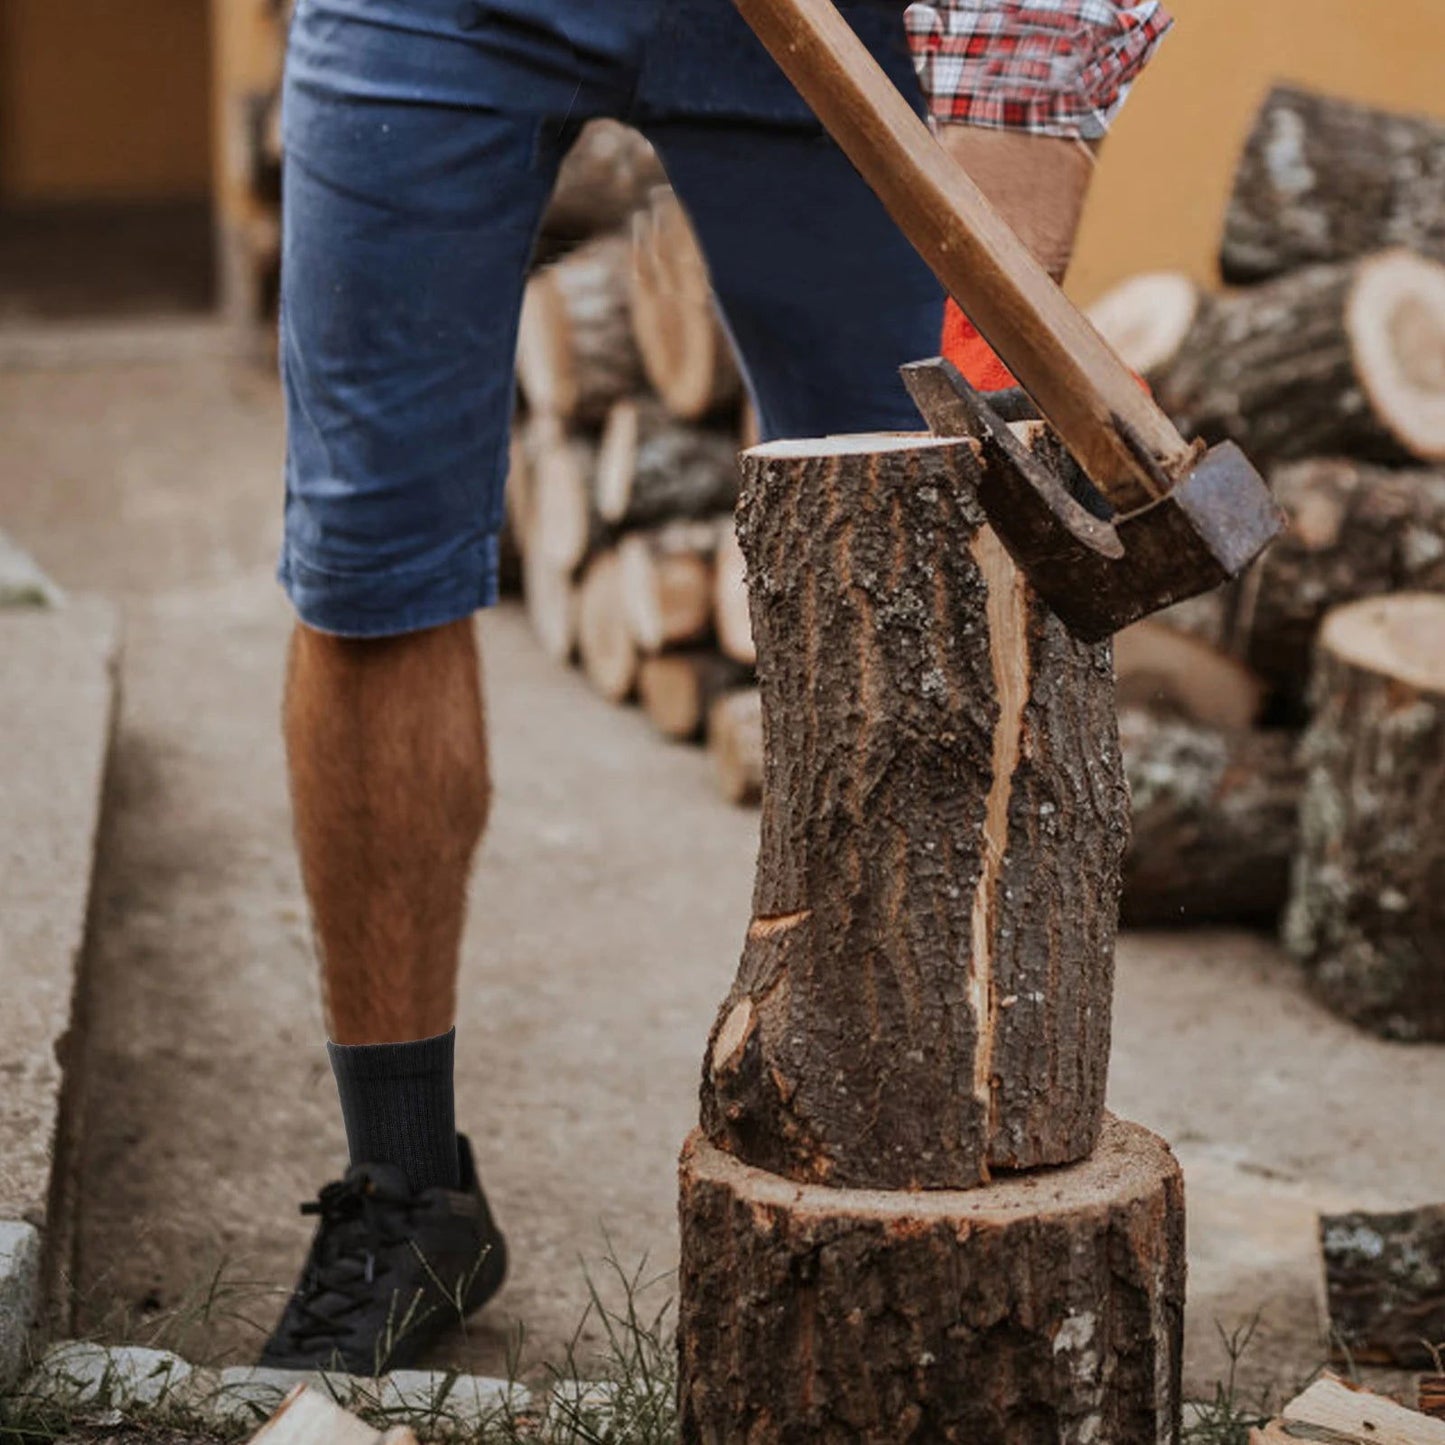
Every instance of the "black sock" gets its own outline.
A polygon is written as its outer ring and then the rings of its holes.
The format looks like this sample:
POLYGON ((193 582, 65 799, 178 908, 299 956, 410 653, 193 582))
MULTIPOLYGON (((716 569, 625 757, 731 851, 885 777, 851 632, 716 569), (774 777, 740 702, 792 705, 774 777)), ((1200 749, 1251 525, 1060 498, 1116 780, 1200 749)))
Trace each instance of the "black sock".
POLYGON ((401 1168, 415 1191, 437 1186, 457 1188, 459 1180, 453 1083, 454 1031, 414 1043, 345 1046, 328 1042, 328 1052, 338 1088, 352 1164, 385 1164, 401 1168))

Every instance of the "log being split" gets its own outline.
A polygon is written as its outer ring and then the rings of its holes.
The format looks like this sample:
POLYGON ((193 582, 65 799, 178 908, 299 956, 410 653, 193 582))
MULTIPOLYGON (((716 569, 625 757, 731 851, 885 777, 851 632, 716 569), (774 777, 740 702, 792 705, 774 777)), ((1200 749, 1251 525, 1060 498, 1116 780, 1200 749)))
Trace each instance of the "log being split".
POLYGON ((681 1170, 682 1249, 679 1321, 681 1436, 686 1445, 799 1442, 815 1445, 894 1445, 901 1441, 954 1441, 980 1445, 1147 1445, 1177 1439, 1184 1293, 1183 1185, 1178 1164, 1162 1142, 1139 1127, 1109 1120, 1093 1158, 1061 1170, 1015 1177, 972 1191, 891 1192, 799 1185, 747 1166, 695 1135, 684 1152, 681 1170))
POLYGON ((1133 811, 1132 840, 1124 871, 1122 918, 1130 926, 1277 922, 1288 896, 1291 865, 1296 846, 1303 770, 1295 758, 1295 736, 1281 731, 1226 731, 1153 711, 1132 708, 1121 711, 1120 728, 1133 811))
POLYGON ((1355 1213, 1321 1216, 1319 1229, 1331 1331, 1337 1352, 1358 1363, 1393 1365, 1404 1368, 1428 1368, 1437 1362, 1430 1346, 1445 1346, 1445 1281, 1440 1266, 1445 1257, 1445 1204, 1391 1213, 1355 1213))
POLYGON ((763 751, 761 697, 756 688, 746 687, 726 693, 714 702, 708 715, 707 742, 720 792, 727 801, 741 806, 754 805, 761 799, 763 775, 763 751))
POLYGON ((1252 282, 1316 263, 1346 261, 1375 250, 1400 244, 1445 262, 1445 123, 1424 117, 1392 113, 1282 85, 1272 91, 1258 115, 1239 165, 1226 219, 1221 258, 1224 277, 1231 282, 1252 282))
POLYGON ((1316 267, 1210 302, 1190 332, 1174 364, 1158 378, 1158 399, 1185 431, 1212 440, 1234 438, 1257 463, 1335 454, 1392 462, 1445 460, 1445 267, 1401 250, 1382 252, 1350 265, 1316 267))
POLYGON ((519 328, 516 366, 518 383, 530 410, 581 423, 600 423, 616 401, 641 389, 643 376, 630 322, 629 300, 632 248, 624 237, 607 236, 596 239, 534 274, 527 285, 519 328))
POLYGON ((633 529, 681 518, 705 518, 734 510, 738 493, 737 445, 729 434, 679 422, 658 404, 629 397, 613 406, 603 431, 597 461, 596 504, 603 521, 622 529, 633 529))
POLYGON ((634 223, 635 274, 631 295, 633 329, 649 382, 673 415, 692 421, 735 406, 742 392, 740 373, 716 309, 707 267, 685 212, 671 191, 655 191, 649 211, 639 214, 634 223))
POLYGON ((1117 739, 1109 646, 1080 644, 1033 595, 983 520, 975 495, 975 453, 970 442, 876 435, 767 445, 746 453, 739 528, 748 563, 767 746, 761 843, 753 916, 737 980, 713 1031, 703 1085, 703 1125, 714 1142, 750 1163, 800 1181, 902 1188, 969 1188, 996 1169, 1065 1163, 1085 1156, 1098 1134, 1107 1064, 1116 904, 1128 806, 1117 739))
POLYGON ((1445 471, 1391 471, 1342 460, 1310 460, 1277 469, 1270 481, 1274 492, 1291 525, 1243 580, 1231 627, 1235 650, 1291 705, 1301 706, 1307 686, 1315 637, 1323 617, 1332 606, 1397 591, 1445 592, 1445 471))
POLYGON ((1440 958, 1445 934, 1445 678, 1445 596, 1400 594, 1350 604, 1329 614, 1321 630, 1312 693, 1314 719, 1301 747, 1308 772, 1301 812, 1301 842, 1283 936, 1291 951, 1305 964, 1315 990, 1334 1011, 1390 1038, 1445 1040, 1445 971, 1440 958))

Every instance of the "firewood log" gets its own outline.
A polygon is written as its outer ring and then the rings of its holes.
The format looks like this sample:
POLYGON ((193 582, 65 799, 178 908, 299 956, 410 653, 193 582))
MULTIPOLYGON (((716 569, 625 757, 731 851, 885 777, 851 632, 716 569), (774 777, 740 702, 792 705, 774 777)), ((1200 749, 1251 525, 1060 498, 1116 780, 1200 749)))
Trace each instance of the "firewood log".
POLYGON ((1221 257, 1222 274, 1231 282, 1252 282, 1321 262, 1346 261, 1387 246, 1402 245, 1445 262, 1445 121, 1372 108, 1290 86, 1273 89, 1257 117, 1238 168, 1226 218, 1221 257))
POLYGON ((609 118, 588 121, 564 162, 542 223, 542 233, 550 247, 562 248, 623 227, 635 212, 647 205, 651 190, 667 183, 664 170, 651 144, 634 128, 609 118))
POLYGON ((617 553, 625 615, 634 642, 641 653, 649 654, 704 639, 712 629, 713 561, 721 526, 715 521, 677 521, 648 531, 631 533, 619 542, 617 553))
POLYGON ((1418 1383, 1418 1410, 1428 1417, 1445 1422, 1445 1373, 1433 1373, 1422 1375, 1418 1383))
POLYGON ((1445 1345, 1445 1278, 1441 1266, 1445 1258, 1445 1204, 1387 1213, 1356 1212, 1321 1216, 1319 1228, 1331 1332, 1337 1357, 1362 1364, 1392 1365, 1403 1368, 1428 1368, 1438 1362, 1431 1348, 1445 1345))
POLYGON ((592 557, 584 570, 578 592, 577 644, 583 672, 597 692, 611 703, 623 703, 632 696, 636 684, 639 656, 628 625, 619 561, 615 550, 603 550, 592 557))
POLYGON ((1243 664, 1203 638, 1156 617, 1132 625, 1116 635, 1114 653, 1120 707, 1136 705, 1179 714, 1206 726, 1227 730, 1246 730, 1260 717, 1265 693, 1264 683, 1243 664))
POLYGON ((966 442, 917 436, 846 437, 765 445, 745 454, 739 530, 749 564, 765 724, 763 823, 753 919, 738 977, 714 1028, 703 1088, 703 1124, 714 1142, 757 1166, 795 1179, 880 1188, 968 1188, 996 1170, 1078 1160, 1094 1143, 1102 1116, 1118 882, 1128 805, 1118 748, 1109 647, 1079 643, 1031 592, 981 516, 974 449, 966 442))
POLYGON ((539 548, 552 567, 570 574, 576 570, 599 543, 602 530, 593 505, 593 480, 596 464, 596 446, 587 437, 567 432, 555 416, 540 413, 529 420, 523 442, 527 480, 525 490, 529 514, 526 520, 527 549, 539 548))
POLYGON ((728 802, 742 806, 755 805, 761 798, 763 771, 763 750, 761 697, 756 687, 746 687, 726 693, 714 702, 709 712, 707 726, 707 743, 720 793, 728 802))
POLYGON ((746 579, 745 560, 734 529, 730 527, 724 529, 716 554, 714 582, 714 623, 719 645, 724 654, 751 667, 756 661, 756 650, 752 634, 746 579))
POLYGON ((1132 802, 1132 837, 1124 869, 1122 919, 1129 926, 1195 926, 1207 923, 1274 923, 1288 897, 1290 869, 1297 842, 1303 771, 1295 759, 1296 737, 1284 731, 1224 730, 1149 709, 1126 708, 1120 716, 1120 731, 1132 802))
POLYGON ((1090 320, 1128 365, 1151 382, 1170 369, 1186 346, 1187 340, 1208 303, 1201 288, 1191 277, 1179 272, 1157 272, 1135 276, 1114 288, 1087 308, 1090 320))
POLYGON ((1231 625, 1234 648, 1294 712, 1301 710, 1309 676, 1313 646, 1320 623, 1330 607, 1371 596, 1409 590, 1445 592, 1445 471, 1389 471, 1343 460, 1310 460, 1276 469, 1270 480, 1275 495, 1289 518, 1289 527, 1243 580, 1231 625))
MULTIPOLYGON (((680 741, 694 740, 703 733, 712 704, 726 693, 747 683, 750 670, 710 649, 699 648, 644 657, 640 664, 638 682, 639 700, 646 715, 663 736, 680 741)), ((758 737, 758 754, 760 760, 762 742, 758 737)))
POLYGON ((740 373, 714 303, 706 264, 683 208, 671 192, 655 191, 651 207, 634 222, 635 272, 631 295, 633 328, 648 380, 671 412, 681 419, 694 420, 735 407, 741 395, 740 373))
POLYGON ((1300 749, 1308 771, 1301 812, 1301 839, 1284 930, 1286 945, 1304 965, 1315 992, 1336 1013, 1389 1038, 1445 1041, 1445 970, 1441 966, 1441 939, 1445 937, 1445 607, 1445 595, 1406 593, 1348 604, 1329 613, 1320 631, 1311 697, 1314 717, 1300 749))
POLYGON ((643 375, 630 323, 629 300, 632 247, 624 237, 608 236, 591 241, 562 259, 537 271, 527 283, 519 330, 517 353, 517 380, 530 411, 551 414, 572 423, 600 423, 614 402, 639 390, 643 375))
POLYGON ((620 529, 633 529, 679 518, 708 517, 734 509, 738 495, 737 443, 730 435, 675 420, 660 404, 629 397, 615 404, 609 413, 598 451, 595 500, 602 519, 620 529))
POLYGON ((1332 453, 1393 463, 1445 459, 1445 267, 1398 249, 1343 265, 1312 267, 1246 291, 1214 299, 1191 331, 1174 363, 1158 377, 1159 401, 1185 431, 1212 440, 1234 438, 1257 464, 1332 453))
POLYGON ((1250 1445, 1297 1445, 1301 1442, 1317 1442, 1321 1445, 1445 1445, 1445 1424, 1403 1407, 1392 1399, 1352 1385, 1327 1373, 1283 1409, 1280 1418, 1250 1432, 1250 1445))

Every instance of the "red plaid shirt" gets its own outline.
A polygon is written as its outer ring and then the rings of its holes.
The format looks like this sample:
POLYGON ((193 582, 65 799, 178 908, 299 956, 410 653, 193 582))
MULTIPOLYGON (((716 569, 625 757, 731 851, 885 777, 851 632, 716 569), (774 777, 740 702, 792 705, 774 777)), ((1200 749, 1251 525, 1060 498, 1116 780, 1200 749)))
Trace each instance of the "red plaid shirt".
POLYGON ((1158 0, 933 0, 912 4, 906 13, 910 44, 937 121, 1089 139, 1101 137, 1126 98, 1130 86, 1173 22, 1158 0))

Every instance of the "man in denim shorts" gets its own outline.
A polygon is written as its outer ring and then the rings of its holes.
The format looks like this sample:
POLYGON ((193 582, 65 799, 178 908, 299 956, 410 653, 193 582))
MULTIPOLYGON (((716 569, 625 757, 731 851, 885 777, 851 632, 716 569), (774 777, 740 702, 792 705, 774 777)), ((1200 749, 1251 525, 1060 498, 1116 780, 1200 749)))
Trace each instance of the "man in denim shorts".
MULTIPOLYGON (((897 367, 939 350, 945 299, 932 276, 733 10, 730 0, 295 0, 284 102, 286 163, 281 350, 288 414, 285 539, 279 573, 299 616, 290 651, 285 723, 296 835, 315 931, 351 1168, 310 1206, 320 1221, 300 1282, 263 1354, 264 1364, 373 1373, 414 1363, 443 1328, 492 1297, 507 1260, 454 1116, 452 1070, 458 953, 471 860, 486 823, 490 781, 473 612, 495 602, 518 315, 527 267, 560 162, 588 118, 627 119, 652 140, 697 231, 766 437, 918 427, 897 367)), ((839 0, 839 8, 896 84, 925 111, 910 36, 938 118, 1066 143, 1073 161, 1038 160, 1033 184, 1002 207, 1022 228, 1071 237, 1083 188, 1078 158, 1092 116, 1107 117, 1167 23, 1156 5, 1093 0, 938 0, 905 20, 902 0, 839 0), (1034 95, 1033 103, 972 118, 952 112, 976 84, 1034 95), (1007 56, 1006 74, 980 71, 981 58, 1007 56)), ((1008 176, 1016 164, 980 150, 962 155, 1008 176)))

